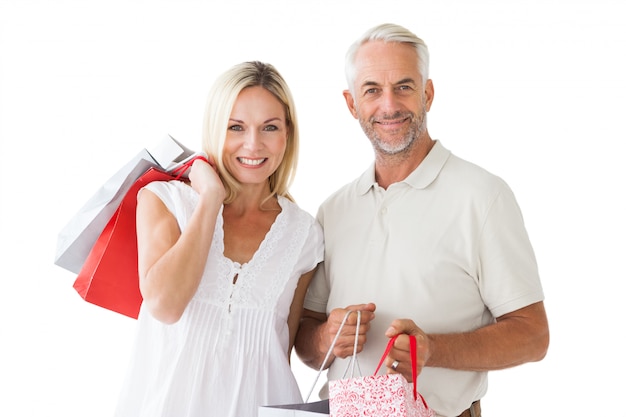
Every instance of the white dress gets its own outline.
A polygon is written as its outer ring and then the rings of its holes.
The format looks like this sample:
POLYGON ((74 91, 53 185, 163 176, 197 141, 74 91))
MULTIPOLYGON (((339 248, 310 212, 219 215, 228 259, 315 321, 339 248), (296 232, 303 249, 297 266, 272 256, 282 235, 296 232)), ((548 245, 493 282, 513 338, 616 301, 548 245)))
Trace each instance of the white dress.
MULTIPOLYGON (((254 256, 247 264, 240 265, 223 256, 223 220, 221 211, 218 215, 211 249, 199 288, 179 321, 171 326, 155 320, 143 307, 137 319, 138 333, 126 378, 115 415, 121 417, 183 417, 187 416, 256 417, 259 405, 294 403, 303 401, 288 361, 289 331, 287 321, 292 299, 300 276, 314 268, 323 258, 323 240, 321 228, 312 216, 285 198, 279 196, 278 201, 282 209, 254 256)), ((159 196, 178 221, 180 229, 184 230, 197 202, 197 195, 191 187, 177 181, 151 183, 146 187, 159 196)))

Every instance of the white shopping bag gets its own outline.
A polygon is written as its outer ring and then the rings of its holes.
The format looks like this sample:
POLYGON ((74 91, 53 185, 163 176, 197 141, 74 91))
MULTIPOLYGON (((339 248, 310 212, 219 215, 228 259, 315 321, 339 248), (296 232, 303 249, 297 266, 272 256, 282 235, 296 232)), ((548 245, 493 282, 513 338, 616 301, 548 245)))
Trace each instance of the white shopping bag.
POLYGON ((258 417, 318 417, 329 416, 329 404, 328 400, 323 400, 309 403, 282 405, 268 406, 259 407, 258 417))
POLYGON ((128 190, 140 176, 152 167, 160 168, 171 171, 196 155, 195 153, 168 135, 150 147, 143 149, 125 165, 120 169, 104 184, 97 191, 73 217, 60 232, 57 239, 57 250, 54 263, 63 268, 78 274, 97 239, 115 212, 128 190))
MULTIPOLYGON (((333 350, 339 336, 348 318, 352 311, 348 311, 344 318, 332 343, 326 355, 308 394, 303 403, 284 405, 261 406, 258 410, 258 417, 281 417, 302 416, 311 417, 330 416, 330 408, 328 399, 315 402, 308 402, 316 386, 319 379, 324 371, 327 362, 333 350)), ((360 323, 361 311, 357 312, 358 319, 357 330, 360 323)))

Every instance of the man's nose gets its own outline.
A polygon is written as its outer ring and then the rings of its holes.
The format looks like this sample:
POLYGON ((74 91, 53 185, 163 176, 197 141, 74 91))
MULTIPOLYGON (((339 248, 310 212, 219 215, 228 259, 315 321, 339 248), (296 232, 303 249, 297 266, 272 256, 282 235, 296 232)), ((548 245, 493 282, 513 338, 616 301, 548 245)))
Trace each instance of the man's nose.
POLYGON ((392 114, 397 111, 399 107, 398 98, 395 93, 394 89, 384 89, 381 95, 380 100, 380 107, 385 113, 392 114))

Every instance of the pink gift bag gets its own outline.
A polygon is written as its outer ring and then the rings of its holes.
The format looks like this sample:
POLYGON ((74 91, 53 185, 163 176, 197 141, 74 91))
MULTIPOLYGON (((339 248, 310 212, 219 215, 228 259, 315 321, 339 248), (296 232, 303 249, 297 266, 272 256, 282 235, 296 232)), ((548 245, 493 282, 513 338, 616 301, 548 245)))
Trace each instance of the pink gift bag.
POLYGON ((384 416, 389 417, 435 417, 435 412, 429 408, 425 400, 417 390, 417 364, 415 363, 417 347, 415 336, 410 336, 412 365, 412 378, 414 382, 411 386, 401 374, 377 375, 397 336, 390 340, 377 368, 373 376, 359 377, 354 377, 354 362, 356 362, 356 339, 352 363, 352 374, 350 378, 329 381, 329 405, 330 417, 384 416))

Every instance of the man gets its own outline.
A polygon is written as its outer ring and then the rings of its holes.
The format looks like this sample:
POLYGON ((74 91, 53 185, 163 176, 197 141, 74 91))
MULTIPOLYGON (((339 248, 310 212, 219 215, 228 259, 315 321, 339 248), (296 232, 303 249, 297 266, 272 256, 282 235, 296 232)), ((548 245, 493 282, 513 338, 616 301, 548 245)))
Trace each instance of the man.
MULTIPOLYGON (((426 119, 434 97, 433 83, 428 77, 428 50, 423 41, 401 26, 385 24, 369 30, 351 47, 346 57, 346 73, 349 89, 343 92, 350 112, 358 120, 375 151, 375 162, 362 176, 330 196, 320 207, 318 218, 325 230, 325 261, 310 286, 295 347, 300 358, 311 367, 319 369, 347 309, 363 311, 358 346, 360 367, 364 375, 372 375, 390 337, 401 333, 385 362, 389 373, 400 372, 411 382, 408 333, 418 337, 418 389, 432 409, 442 416, 480 416, 480 400, 487 391, 487 371, 501 369, 543 359, 548 348, 549 334, 542 288, 533 251, 514 195, 503 180, 457 157, 428 135, 426 119)), ((342 378, 354 343, 356 316, 352 314, 332 353, 328 379, 342 378)))

